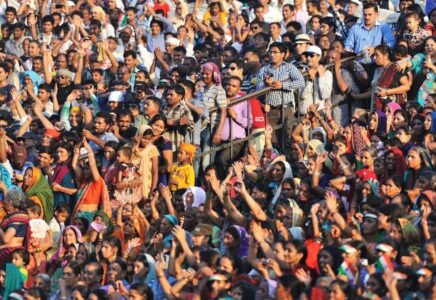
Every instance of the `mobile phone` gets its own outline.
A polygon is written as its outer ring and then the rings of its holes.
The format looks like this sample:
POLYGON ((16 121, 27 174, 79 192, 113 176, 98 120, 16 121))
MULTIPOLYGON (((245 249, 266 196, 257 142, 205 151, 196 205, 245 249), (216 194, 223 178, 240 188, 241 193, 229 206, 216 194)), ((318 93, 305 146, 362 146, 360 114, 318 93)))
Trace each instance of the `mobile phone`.
POLYGON ((60 9, 64 7, 63 6, 62 4, 56 4, 55 7, 56 9, 60 9))

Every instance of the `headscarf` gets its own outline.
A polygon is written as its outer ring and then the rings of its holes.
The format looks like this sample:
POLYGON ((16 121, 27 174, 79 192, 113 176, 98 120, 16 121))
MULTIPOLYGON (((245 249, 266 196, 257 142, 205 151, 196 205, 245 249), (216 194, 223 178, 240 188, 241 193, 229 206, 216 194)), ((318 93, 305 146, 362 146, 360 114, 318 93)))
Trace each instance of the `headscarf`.
POLYGON ((327 140, 327 135, 325 131, 322 127, 315 127, 317 128, 313 129, 311 136, 311 139, 313 139, 313 134, 316 133, 320 133, 322 135, 323 139, 322 143, 325 144, 327 140))
POLYGON ((304 155, 303 160, 307 161, 309 157, 308 158, 307 148, 310 146, 315 152, 318 155, 325 151, 323 143, 317 139, 311 139, 308 144, 304 155))
POLYGON ((301 227, 301 226, 303 223, 304 218, 303 220, 304 215, 303 211, 295 200, 289 198, 281 201, 282 204, 288 204, 289 206, 292 210, 292 214, 291 219, 292 219, 291 223, 291 227, 301 227))
POLYGON ((31 182, 25 191, 26 195, 31 198, 31 197, 35 196, 38 198, 42 205, 44 215, 44 219, 48 224, 53 217, 54 203, 54 198, 52 190, 45 176, 43 176, 41 170, 35 167, 30 167, 32 170, 32 177, 31 182))
POLYGON ((71 229, 75 232, 77 244, 77 247, 75 248, 78 248, 78 245, 83 243, 83 237, 78 227, 74 225, 68 225, 70 226, 66 226, 62 234, 61 240, 61 244, 58 250, 54 255, 52 258, 53 261, 61 259, 61 253, 66 251, 66 250, 69 245, 65 244, 64 241, 64 235, 67 229, 71 229))
POLYGON ((212 76, 215 83, 216 84, 220 85, 222 81, 221 79, 221 75, 220 71, 218 67, 215 63, 210 62, 206 62, 208 63, 203 64, 202 69, 207 71, 212 72, 212 76))
POLYGON ((192 207, 197 208, 201 206, 205 203, 206 195, 205 191, 201 188, 200 187, 192 186, 193 187, 188 187, 188 188, 184 194, 182 195, 183 201, 186 210, 187 206, 186 199, 189 192, 191 192, 193 195, 193 202, 192 207))
POLYGON ((387 118, 385 113, 381 111, 377 111, 377 125, 376 132, 387 132, 387 118))
POLYGON ((237 225, 232 225, 237 231, 239 235, 240 239, 240 243, 238 251, 238 255, 241 259, 247 257, 248 253, 249 242, 249 238, 247 234, 246 230, 244 227, 237 225))
POLYGON ((435 191, 427 190, 425 191, 423 191, 421 195, 418 198, 417 204, 423 200, 427 200, 430 204, 432 208, 433 212, 434 211, 436 210, 436 193, 435 191))
POLYGON ((431 117, 432 121, 430 129, 431 134, 432 133, 436 133, 436 112, 431 112, 431 117))
MULTIPOLYGON (((289 178, 293 178, 292 168, 291 168, 290 164, 286 161, 273 161, 269 166, 270 169, 275 163, 280 162, 285 166, 285 171, 281 182, 270 204, 269 209, 270 211, 274 211, 276 203, 278 200, 280 196, 282 188, 282 184, 285 179, 289 178)), ((321 145, 323 144, 319 141, 318 142, 322 144, 321 145)))
POLYGON ((191 165, 194 158, 196 150, 196 146, 195 146, 191 144, 183 143, 179 145, 179 150, 182 150, 187 153, 187 154, 188 155, 191 165))
POLYGON ((34 87, 34 94, 37 95, 38 93, 38 88, 41 82, 41 78, 40 77, 36 72, 32 71, 25 71, 21 76, 21 83, 24 87, 25 85, 25 84, 24 80, 26 76, 28 76, 32 82, 34 87))
POLYGON ((395 112, 400 109, 401 109, 401 107, 398 103, 394 102, 391 102, 386 105, 390 108, 391 114, 391 120, 393 120, 395 112))
MULTIPOLYGON (((402 177, 403 177, 404 173, 406 169, 406 166, 403 153, 402 152, 399 148, 395 147, 392 147, 386 154, 386 156, 390 154, 388 153, 394 153, 395 165, 396 165, 395 176, 402 177)), ((384 170, 387 172, 387 169, 384 170)), ((386 176, 385 180, 387 178, 386 176)))
POLYGON ((145 279, 145 284, 148 286, 151 282, 151 281, 156 279, 156 273, 155 262, 154 258, 150 255, 146 253, 144 255, 146 258, 149 265, 149 270, 147 275, 145 279))
POLYGON ((370 179, 364 181, 370 185, 370 189, 373 194, 378 197, 380 197, 380 184, 378 180, 370 178, 370 179))
POLYGON ((176 217, 170 214, 165 214, 164 217, 170 222, 172 226, 174 226, 178 225, 178 221, 176 217))

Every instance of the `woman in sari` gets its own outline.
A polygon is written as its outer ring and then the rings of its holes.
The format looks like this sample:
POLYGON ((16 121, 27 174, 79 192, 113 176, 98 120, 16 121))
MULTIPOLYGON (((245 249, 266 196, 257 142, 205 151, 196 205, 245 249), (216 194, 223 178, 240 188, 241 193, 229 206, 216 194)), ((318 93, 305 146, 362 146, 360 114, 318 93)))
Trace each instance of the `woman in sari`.
POLYGON ((109 219, 112 215, 108 190, 103 178, 100 175, 93 152, 86 139, 83 139, 83 144, 87 152, 87 160, 81 160, 79 163, 80 147, 75 147, 72 163, 72 167, 75 173, 76 181, 80 183, 80 187, 77 193, 76 201, 71 218, 73 221, 78 217, 84 217, 91 223, 97 211, 100 210, 104 211, 108 215, 109 219))
POLYGON ((166 121, 164 115, 158 114, 150 121, 150 125, 153 131, 152 142, 156 147, 160 155, 159 158, 159 179, 158 183, 161 183, 167 186, 168 182, 169 174, 171 170, 173 161, 173 157, 172 144, 169 140, 163 137, 166 127, 166 121))
POLYGON ((28 167, 25 172, 22 189, 30 199, 37 204, 42 208, 42 217, 48 224, 53 217, 54 209, 54 198, 52 190, 46 178, 42 173, 41 169, 34 167, 28 167))
POLYGON ((54 205, 56 206, 60 203, 67 203, 72 209, 74 205, 74 196, 77 191, 74 180, 74 174, 71 168, 71 158, 72 148, 69 143, 64 142, 59 144, 56 151, 57 157, 57 163, 54 169, 53 175, 50 180, 54 194, 54 205))
POLYGON ((136 205, 129 203, 125 203, 122 208, 121 213, 118 213, 117 220, 118 230, 115 230, 114 236, 116 236, 121 241, 123 257, 129 261, 133 261, 132 259, 136 258, 139 253, 141 245, 143 245, 145 242, 146 235, 150 225, 146 218, 140 209, 136 205))
POLYGON ((0 228, 0 269, 4 269, 6 263, 12 262, 12 257, 11 255, 13 251, 24 246, 25 238, 27 234, 28 218, 27 214, 23 210, 26 197, 24 193, 17 188, 13 188, 7 193, 3 202, 4 208, 6 211, 6 217, 2 222, 0 228))
POLYGON ((410 88, 410 82, 407 73, 396 71, 396 65, 390 61, 390 48, 386 45, 380 45, 375 47, 374 60, 379 67, 375 72, 373 80, 371 84, 372 88, 371 110, 375 105, 376 111, 381 111, 383 107, 383 102, 395 102, 403 106, 407 100, 407 93, 410 88))

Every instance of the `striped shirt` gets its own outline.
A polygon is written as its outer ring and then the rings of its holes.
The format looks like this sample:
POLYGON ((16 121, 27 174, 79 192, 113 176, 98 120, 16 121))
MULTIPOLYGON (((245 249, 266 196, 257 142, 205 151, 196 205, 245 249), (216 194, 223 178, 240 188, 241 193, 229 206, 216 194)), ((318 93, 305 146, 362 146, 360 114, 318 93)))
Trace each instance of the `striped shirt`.
POLYGON ((270 64, 263 67, 260 70, 256 81, 257 89, 265 88, 264 80, 267 74, 272 74, 273 80, 282 82, 283 88, 279 90, 274 90, 265 95, 265 102, 273 107, 282 106, 282 99, 284 99, 284 104, 287 105, 291 104, 295 108, 294 91, 300 89, 304 87, 305 83, 303 76, 299 70, 293 65, 284 61, 279 67, 275 68, 270 64))
MULTIPOLYGON (((196 98, 203 103, 206 108, 209 109, 216 107, 223 108, 227 108, 227 98, 226 93, 222 86, 217 84, 213 84, 210 88, 203 86, 198 93, 196 98)), ((213 113, 207 118, 202 121, 202 129, 204 129, 210 122, 213 129, 219 121, 220 117, 220 111, 213 113)))

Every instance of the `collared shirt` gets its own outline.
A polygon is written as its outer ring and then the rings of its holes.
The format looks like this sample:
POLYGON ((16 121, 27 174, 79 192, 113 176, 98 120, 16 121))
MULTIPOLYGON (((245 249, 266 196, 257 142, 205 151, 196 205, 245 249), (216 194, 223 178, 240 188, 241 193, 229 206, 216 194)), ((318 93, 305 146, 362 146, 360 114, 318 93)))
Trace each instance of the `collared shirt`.
POLYGON ((182 100, 180 103, 172 107, 168 107, 165 111, 167 119, 172 119, 176 121, 176 124, 172 126, 169 126, 168 135, 169 140, 171 141, 173 146, 173 150, 175 151, 179 145, 185 141, 186 131, 192 131, 194 127, 194 123, 192 115, 190 110, 182 100), (180 125, 179 123, 181 118, 188 118, 188 125, 180 125))
MULTIPOLYGON (((206 108, 209 109, 216 107, 223 108, 227 108, 227 99, 225 91, 221 85, 214 84, 209 88, 203 86, 198 93, 196 98, 201 101, 202 101, 206 108)), ((219 121, 220 113, 216 112, 210 115, 210 117, 205 119, 202 124, 203 130, 207 124, 211 123, 211 127, 214 128, 219 121)))
POLYGON ((391 29, 387 24, 381 24, 377 23, 369 30, 363 23, 355 25, 351 28, 347 37, 345 41, 345 49, 352 52, 357 53, 362 52, 365 48, 369 48, 377 46, 382 44, 386 44, 392 49, 396 41, 391 29))
POLYGON ((236 118, 234 119, 228 116, 225 121, 221 133, 221 141, 231 141, 237 139, 246 137, 246 128, 248 127, 249 119, 248 100, 243 102, 239 103, 230 107, 236 112, 236 118))
POLYGON ((304 80, 303 76, 294 65, 286 62, 283 62, 279 67, 275 68, 270 64, 263 67, 259 72, 257 79, 257 89, 261 89, 265 87, 264 80, 267 74, 272 74, 273 80, 282 82, 283 88, 279 90, 274 90, 268 93, 265 97, 266 103, 274 107, 282 105, 282 98, 285 105, 290 104, 294 106, 295 105, 294 94, 294 90, 300 89, 304 87, 304 80))
MULTIPOLYGON (((112 141, 119 142, 118 138, 111 132, 106 132, 102 135, 97 137, 100 139, 105 142, 112 141)), ((93 141, 89 141, 89 145, 90 145, 94 153, 96 153, 100 151, 101 149, 101 147, 93 141)))
POLYGON ((17 41, 13 39, 14 40, 10 40, 6 41, 5 46, 5 52, 9 54, 14 55, 18 57, 20 57, 24 55, 24 52, 22 44, 24 39, 24 38, 25 37, 21 38, 17 41))
POLYGON ((328 70, 326 70, 323 75, 318 77, 313 81, 307 80, 304 88, 301 92, 301 95, 299 103, 299 111, 302 116, 308 112, 308 107, 312 104, 318 105, 318 109, 323 109, 327 100, 329 100, 332 92, 333 82, 333 78, 332 73, 328 70))

